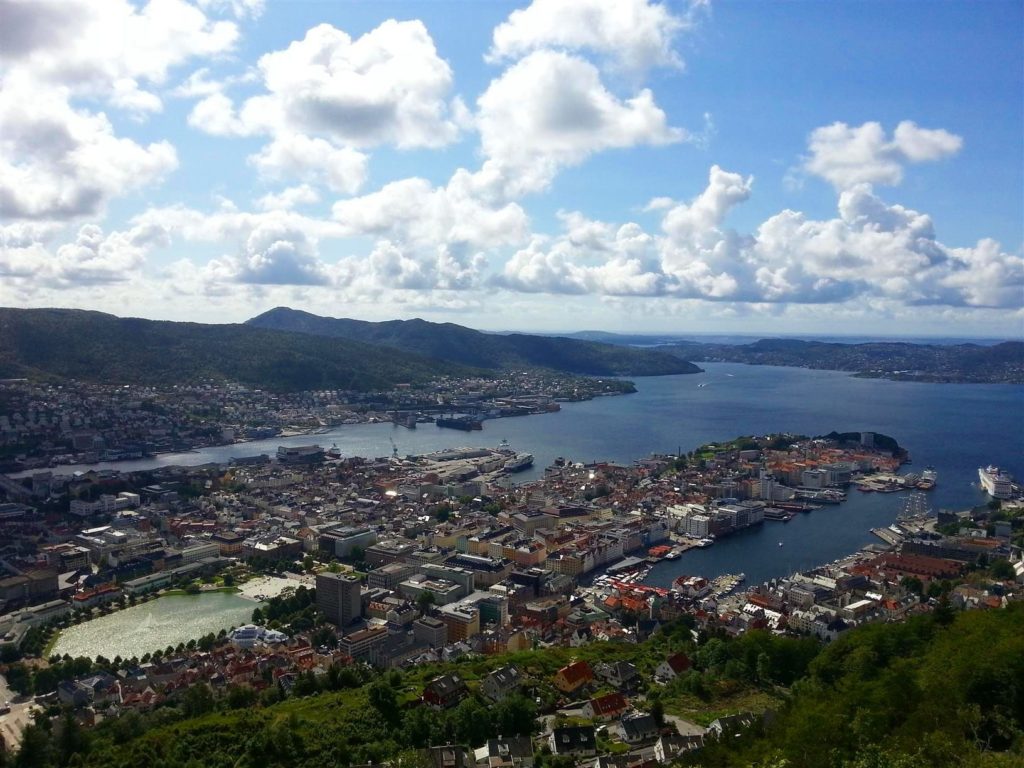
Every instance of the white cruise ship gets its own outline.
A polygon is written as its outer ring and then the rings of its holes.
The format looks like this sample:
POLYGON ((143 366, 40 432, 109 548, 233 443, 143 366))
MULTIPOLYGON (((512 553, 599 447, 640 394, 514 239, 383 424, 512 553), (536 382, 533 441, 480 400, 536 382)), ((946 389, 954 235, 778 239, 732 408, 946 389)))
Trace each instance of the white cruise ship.
POLYGON ((1012 497, 1012 479, 1009 474, 997 467, 991 465, 984 468, 979 468, 979 477, 982 488, 992 497, 996 499, 1007 499, 1012 497))

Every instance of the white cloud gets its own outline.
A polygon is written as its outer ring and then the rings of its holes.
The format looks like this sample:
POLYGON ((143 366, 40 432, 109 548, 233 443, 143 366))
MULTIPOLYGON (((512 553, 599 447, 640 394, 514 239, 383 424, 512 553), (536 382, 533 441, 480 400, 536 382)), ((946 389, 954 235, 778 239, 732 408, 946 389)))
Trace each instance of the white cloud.
POLYGON ((326 23, 310 29, 302 40, 294 42, 287 48, 264 55, 257 63, 267 92, 247 99, 236 113, 233 104, 225 97, 210 96, 193 110, 189 123, 213 134, 274 134, 288 132, 325 138, 337 146, 364 148, 390 143, 401 148, 445 146, 456 138, 458 131, 450 116, 448 99, 452 84, 452 69, 438 56, 433 42, 422 21, 386 21, 357 40, 326 23))
POLYGON ((116 231, 106 235, 98 225, 88 224, 80 228, 73 242, 61 245, 53 252, 49 244, 58 232, 52 227, 26 227, 16 225, 4 228, 0 253, 0 275, 19 282, 25 290, 38 290, 44 287, 66 289, 126 282, 136 276, 144 264, 149 250, 168 245, 167 233, 163 228, 153 225, 139 225, 127 231, 116 231))
POLYGON ((168 142, 156 142, 143 146, 129 139, 117 137, 106 115, 71 108, 64 92, 35 88, 29 83, 8 76, 0 90, 0 216, 16 219, 65 219, 98 214, 112 197, 158 181, 178 166, 175 149, 168 142))
POLYGON ((160 101, 153 93, 141 90, 140 83, 163 84, 170 69, 196 56, 212 56, 230 50, 238 40, 238 27, 231 21, 212 21, 199 9, 183 0, 152 0, 139 8, 124 0, 0 0, 0 30, 0 58, 8 67, 44 86, 66 88, 76 94, 104 98, 133 110, 142 101, 149 112, 160 101), (125 102, 125 93, 136 94, 125 102))
POLYGON ((682 60, 673 49, 673 40, 678 32, 692 25, 694 12, 704 3, 692 3, 684 15, 677 16, 665 5, 644 0, 535 0, 527 8, 514 11, 507 20, 494 30, 492 50, 487 54, 490 61, 517 58, 541 49, 586 50, 611 59, 618 68, 638 74, 654 66, 682 67, 682 60))
POLYGON ((478 100, 477 124, 481 135, 481 146, 486 162, 473 181, 481 190, 512 197, 546 188, 560 169, 579 164, 593 153, 608 149, 673 143, 687 138, 685 132, 668 126, 665 114, 655 103, 651 91, 643 89, 630 99, 620 100, 605 88, 595 67, 585 60, 559 52, 536 51, 517 63, 492 82, 478 100))
POLYGON ((592 294, 606 297, 641 296, 710 300, 736 307, 794 304, 834 304, 854 300, 909 305, 933 305, 1011 309, 1019 307, 1024 291, 1024 258, 1003 252, 996 242, 985 239, 972 248, 950 248, 936 239, 931 219, 927 215, 880 200, 865 183, 840 193, 837 218, 819 221, 793 211, 783 211, 763 222, 754 234, 744 236, 724 226, 730 209, 750 198, 752 179, 712 167, 707 187, 690 202, 671 204, 659 199, 664 236, 653 237, 633 223, 617 228, 607 223, 590 221, 578 214, 563 214, 564 233, 556 238, 536 236, 506 262, 496 284, 515 291, 560 294, 592 294))
POLYGON ((411 178, 389 183, 378 191, 356 198, 338 201, 333 207, 333 217, 348 234, 373 236, 421 248, 428 248, 443 244, 449 247, 468 249, 491 248, 519 241, 525 237, 528 226, 526 214, 519 205, 512 203, 493 207, 480 200, 471 187, 469 174, 459 171, 445 187, 435 187, 425 179, 411 178))
POLYGON ((174 148, 164 140, 144 145, 116 135, 114 125, 105 113, 78 106, 82 100, 98 100, 138 121, 163 108, 154 87, 163 85, 171 69, 192 58, 216 56, 230 50, 239 38, 234 22, 209 20, 201 10, 183 0, 153 0, 139 7, 124 0, 0 0, 0 78, 0 215, 11 218, 63 220, 99 214, 109 199, 160 180, 178 165, 174 148))
POLYGON ((299 134, 284 134, 278 136, 249 159, 263 177, 273 179, 295 179, 309 183, 324 183, 332 191, 350 194, 357 192, 364 182, 367 174, 367 156, 349 147, 336 148, 323 139, 312 138, 299 134))
POLYGON ((856 127, 839 122, 815 129, 809 139, 810 156, 805 159, 803 168, 806 172, 822 177, 841 190, 862 183, 896 185, 902 181, 904 164, 938 160, 956 154, 962 146, 962 138, 941 129, 922 129, 911 121, 903 121, 897 127, 892 138, 888 138, 883 127, 878 122, 868 122, 856 127))
POLYGON ((271 193, 263 196, 257 202, 257 206, 265 211, 276 210, 289 210, 302 205, 314 204, 320 201, 319 193, 308 185, 303 184, 295 187, 289 187, 278 193, 271 193))
POLYGON ((238 256, 229 256, 211 261, 202 271, 214 283, 230 282, 261 285, 328 285, 331 280, 328 270, 319 259, 316 240, 303 230, 291 224, 282 217, 268 216, 253 228, 238 256))

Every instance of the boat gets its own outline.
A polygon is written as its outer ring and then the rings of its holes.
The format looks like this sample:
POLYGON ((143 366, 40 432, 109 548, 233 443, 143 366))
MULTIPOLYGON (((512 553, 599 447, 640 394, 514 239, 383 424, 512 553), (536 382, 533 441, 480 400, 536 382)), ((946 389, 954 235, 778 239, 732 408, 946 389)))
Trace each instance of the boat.
POLYGON ((1007 499, 1011 498, 1013 493, 1012 486, 1012 477, 1002 469, 993 465, 989 466, 978 470, 981 487, 988 495, 995 499, 1007 499))
POLYGON ((779 541, 778 544, 779 547, 781 547, 783 546, 783 542, 781 541, 779 541))
POLYGON ((697 546, 701 548, 705 548, 711 546, 714 542, 714 540, 710 538, 702 538, 697 542, 697 546))
POLYGON ((532 466, 534 459, 533 454, 526 452, 518 452, 504 463, 503 469, 509 472, 517 472, 522 471, 532 466))
POLYGON ((464 431, 482 430, 482 421, 474 417, 466 415, 462 416, 453 416, 447 417, 438 417, 435 422, 438 427, 445 428, 456 429, 464 431))
POLYGON ((326 452, 326 457, 333 459, 340 459, 342 455, 341 451, 335 442, 326 452))
POLYGON ((937 481, 937 473, 934 467, 929 466, 925 469, 917 483, 917 488, 920 490, 929 490, 934 487, 937 481))

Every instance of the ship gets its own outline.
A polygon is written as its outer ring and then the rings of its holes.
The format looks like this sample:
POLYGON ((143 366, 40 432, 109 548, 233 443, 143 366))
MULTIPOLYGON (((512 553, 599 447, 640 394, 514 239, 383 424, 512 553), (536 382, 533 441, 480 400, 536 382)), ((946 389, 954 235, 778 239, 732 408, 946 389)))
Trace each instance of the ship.
POLYGON ((438 417, 436 421, 437 427, 456 429, 464 431, 482 430, 482 420, 467 415, 459 416, 454 415, 449 417, 438 417))
POLYGON ((979 468, 979 477, 982 489, 990 496, 995 499, 1008 499, 1012 497, 1012 479, 1010 475, 996 466, 991 465, 984 468, 979 468))
POLYGON ((517 472, 522 471, 532 466, 534 460, 534 456, 527 452, 518 452, 504 463, 503 469, 509 472, 517 472))
POLYGON ((899 520, 928 516, 931 512, 926 499, 925 494, 919 491, 912 492, 905 500, 903 507, 898 516, 899 520))
POLYGON ((917 488, 920 490, 929 490, 933 488, 937 481, 937 473, 934 467, 929 466, 925 469, 917 483, 917 488))

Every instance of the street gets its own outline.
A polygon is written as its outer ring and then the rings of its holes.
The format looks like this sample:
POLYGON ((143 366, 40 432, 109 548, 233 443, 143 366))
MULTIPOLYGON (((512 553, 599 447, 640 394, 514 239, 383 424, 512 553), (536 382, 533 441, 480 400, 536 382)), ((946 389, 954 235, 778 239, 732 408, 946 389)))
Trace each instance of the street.
POLYGON ((22 730, 31 722, 32 709, 37 708, 32 697, 20 697, 8 688, 6 679, 0 674, 0 706, 8 702, 12 712, 0 716, 0 736, 9 750, 20 744, 22 730))

